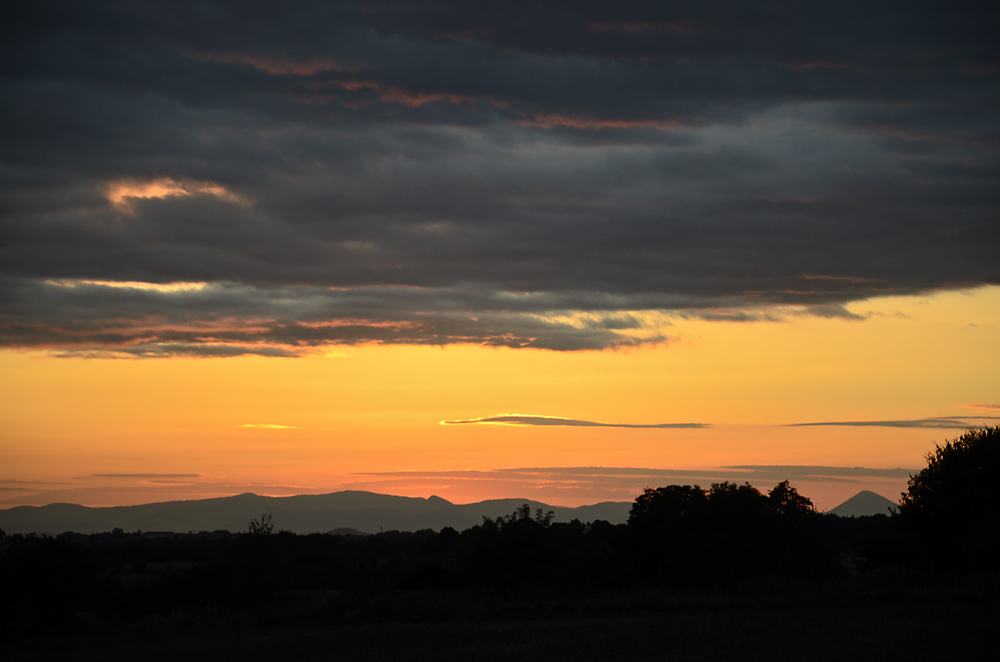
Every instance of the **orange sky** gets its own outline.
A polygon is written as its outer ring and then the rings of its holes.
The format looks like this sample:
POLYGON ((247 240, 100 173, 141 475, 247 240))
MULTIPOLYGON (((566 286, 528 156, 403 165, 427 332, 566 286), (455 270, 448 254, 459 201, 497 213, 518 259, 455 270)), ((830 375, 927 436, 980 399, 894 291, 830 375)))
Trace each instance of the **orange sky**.
MULTIPOLYGON (((959 435, 961 429, 839 426, 787 427, 796 423, 917 420, 926 418, 1000 415, 996 374, 1000 361, 1000 287, 919 297, 897 297, 850 304, 847 309, 865 319, 822 318, 784 309, 768 310, 781 321, 742 323, 659 317, 654 322, 671 342, 636 349, 572 352, 477 347, 337 346, 304 358, 257 357, 132 359, 62 358, 39 351, 0 351, 0 502, 4 507, 60 501, 108 505, 253 492, 275 495, 355 489, 413 496, 438 495, 459 503, 495 497, 530 497, 558 506, 631 499, 646 485, 735 479, 729 467, 769 465, 919 469, 933 444, 959 435), (473 419, 511 413, 633 425, 701 423, 705 428, 641 428, 475 424, 441 425, 440 421, 473 419), (688 470, 677 478, 607 469, 688 470), (603 467, 585 478, 564 468, 603 467), (522 468, 545 468, 545 473, 502 472, 522 468)), ((906 476, 804 477, 790 468, 783 473, 821 508, 831 508, 863 488, 897 499, 906 476)), ((746 477, 765 489, 782 478, 759 473, 746 477)))

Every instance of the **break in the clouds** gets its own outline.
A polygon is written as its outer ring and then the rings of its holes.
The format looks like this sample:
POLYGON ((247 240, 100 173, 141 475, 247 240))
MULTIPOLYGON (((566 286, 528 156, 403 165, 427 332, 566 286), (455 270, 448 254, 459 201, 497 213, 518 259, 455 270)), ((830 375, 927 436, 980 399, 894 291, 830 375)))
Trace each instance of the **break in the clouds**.
POLYGON ((443 425, 484 424, 492 424, 522 426, 555 426, 588 427, 635 428, 705 428, 711 426, 701 423, 664 423, 650 424, 616 423, 582 420, 551 416, 512 414, 505 414, 496 416, 459 420, 444 420, 439 422, 443 425))
POLYGON ((790 424, 789 427, 830 426, 914 428, 949 429, 965 429, 981 425, 983 420, 1000 420, 1000 417, 988 416, 977 416, 973 417, 940 417, 906 420, 883 420, 815 422, 790 424))
POLYGON ((4 6, 0 27, 0 344, 81 356, 298 356, 335 343, 477 344, 562 350, 595 349, 668 342, 671 315, 726 321, 773 319, 776 306, 816 315, 860 319, 846 305, 869 297, 999 284, 1000 60, 996 37, 1000 9, 988 3, 839 3, 832 5, 679 3, 284 2, 272 7, 242 2, 128 3, 42 1, 4 6))

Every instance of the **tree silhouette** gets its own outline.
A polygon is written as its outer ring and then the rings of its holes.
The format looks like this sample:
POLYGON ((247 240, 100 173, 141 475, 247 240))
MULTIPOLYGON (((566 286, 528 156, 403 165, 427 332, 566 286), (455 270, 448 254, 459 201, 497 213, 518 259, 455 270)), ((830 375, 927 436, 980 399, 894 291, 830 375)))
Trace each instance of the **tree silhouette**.
POLYGON ((790 485, 789 481, 787 480, 781 482, 769 491, 767 496, 776 512, 782 515, 791 515, 801 513, 810 513, 815 512, 815 508, 811 500, 804 496, 800 495, 796 489, 790 485))
POLYGON ((748 515, 757 516, 769 510, 769 502, 759 490, 747 482, 742 485, 728 482, 714 483, 708 493, 708 502, 713 505, 713 510, 736 516, 744 516, 748 515))
MULTIPOLYGON (((532 527, 532 523, 543 528, 548 528, 551 524, 554 517, 554 511, 548 511, 547 513, 540 508, 536 509, 534 516, 532 516, 530 505, 525 503, 514 511, 511 515, 498 517, 495 521, 495 525, 502 530, 506 527, 532 527)), ((484 521, 490 519, 484 516, 484 521)))
POLYGON ((483 523, 472 530, 473 548, 470 560, 478 583, 494 587, 504 598, 508 598, 517 586, 527 583, 542 583, 551 572, 555 559, 550 532, 554 513, 537 509, 533 516, 529 504, 523 504, 511 514, 493 519, 483 516, 483 523))
POLYGON ((628 526, 636 531, 675 525, 686 519, 691 519, 703 510, 706 500, 706 493, 697 485, 670 485, 658 488, 645 488, 642 494, 636 498, 629 513, 628 526))
POLYGON ((995 567, 1000 549, 1000 501, 996 488, 996 481, 1000 468, 1000 427, 987 427, 982 429, 971 429, 927 454, 927 467, 910 478, 907 491, 902 494, 900 516, 905 525, 920 536, 934 563, 939 566, 964 566, 970 568, 995 567))
POLYGON ((270 535, 274 533, 274 527, 271 515, 265 512, 258 518, 251 519, 248 526, 248 533, 252 535, 256 535, 260 536, 265 535, 270 535))

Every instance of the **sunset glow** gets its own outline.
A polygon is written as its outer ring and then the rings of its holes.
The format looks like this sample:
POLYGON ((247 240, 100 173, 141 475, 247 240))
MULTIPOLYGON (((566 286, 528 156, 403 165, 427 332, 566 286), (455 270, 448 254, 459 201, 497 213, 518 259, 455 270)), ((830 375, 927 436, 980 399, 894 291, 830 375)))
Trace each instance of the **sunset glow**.
POLYGON ((561 6, 535 30, 486 10, 321 3, 263 18, 237 4, 221 13, 195 5, 157 9, 86 3, 62 25, 32 19, 13 30, 4 96, 0 310, 0 508, 57 502, 116 505, 239 494, 285 495, 355 490, 469 502, 498 497, 529 498, 560 506, 631 500, 645 487, 746 480, 765 490, 786 478, 824 510, 867 488, 895 501, 935 443, 1000 420, 1000 241, 995 63, 980 61, 996 37, 970 17, 954 17, 954 35, 931 15, 874 16, 870 31, 838 33, 839 18, 724 17, 703 9, 561 6))
POLYGON ((249 201, 242 196, 232 193, 222 186, 206 182, 177 181, 167 178, 142 182, 132 181, 122 181, 113 183, 107 186, 107 198, 113 205, 131 210, 131 200, 136 199, 163 199, 173 197, 183 197, 199 194, 213 196, 225 201, 242 205, 248 205, 249 201))
POLYGON ((735 470, 731 467, 779 466, 822 506, 830 508, 864 487, 894 497, 930 447, 964 427, 1000 418, 990 405, 969 406, 994 388, 993 367, 1000 364, 1000 287, 971 292, 876 300, 851 306, 864 320, 797 316, 778 322, 736 323, 675 319, 670 343, 627 350, 572 353, 463 346, 440 348, 358 345, 300 359, 242 358, 131 360, 55 358, 44 352, 3 352, 6 490, 7 503, 41 503, 55 499, 100 504, 225 494, 243 490, 276 495, 352 488, 416 496, 434 494, 458 501, 516 494, 563 505, 629 499, 629 494, 663 480, 709 483, 741 476, 765 487, 782 479, 782 470, 735 470), (838 476, 834 467, 867 467, 873 471, 838 476), (586 479, 558 467, 592 467, 586 479), (187 478, 156 479, 163 472, 187 478), (851 425, 805 425, 835 421, 851 425), (929 417, 948 417, 938 425, 929 417))

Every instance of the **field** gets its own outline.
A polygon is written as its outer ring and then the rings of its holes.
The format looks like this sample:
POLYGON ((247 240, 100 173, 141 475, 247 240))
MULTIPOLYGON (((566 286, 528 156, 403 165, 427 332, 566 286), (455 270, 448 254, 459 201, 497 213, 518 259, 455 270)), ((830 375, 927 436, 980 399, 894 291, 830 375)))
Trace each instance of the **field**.
POLYGON ((477 604, 472 596, 419 592, 372 598, 364 604, 352 604, 353 598, 337 597, 305 607, 294 599, 252 611, 183 612, 126 623, 79 622, 68 630, 18 642, 8 649, 7 659, 28 661, 62 659, 87 661, 142 660, 149 662, 183 660, 547 660, 951 660, 976 659, 1000 646, 1000 606, 996 578, 963 579, 922 586, 883 586, 839 584, 803 593, 762 589, 755 593, 680 596, 651 591, 569 602, 509 601, 477 604))

